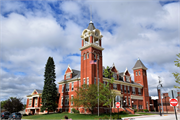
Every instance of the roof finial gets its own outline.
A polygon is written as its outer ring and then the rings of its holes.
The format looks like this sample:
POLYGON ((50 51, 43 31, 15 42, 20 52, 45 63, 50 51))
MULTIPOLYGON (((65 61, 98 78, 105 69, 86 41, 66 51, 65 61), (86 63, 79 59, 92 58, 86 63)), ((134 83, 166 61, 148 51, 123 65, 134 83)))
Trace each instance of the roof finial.
POLYGON ((113 62, 113 66, 116 66, 114 64, 113 62))
POLYGON ((138 56, 138 60, 141 60, 139 58, 138 56))
POLYGON ((68 64, 68 67, 70 67, 70 64, 68 64))
POLYGON ((90 23, 92 23, 92 6, 90 4, 90 23))

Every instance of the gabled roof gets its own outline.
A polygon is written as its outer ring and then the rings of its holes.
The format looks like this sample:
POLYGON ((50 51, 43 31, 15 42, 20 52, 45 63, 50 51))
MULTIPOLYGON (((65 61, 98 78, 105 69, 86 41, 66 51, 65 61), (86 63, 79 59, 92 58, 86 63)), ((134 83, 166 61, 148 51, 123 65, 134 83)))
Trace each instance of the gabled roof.
POLYGON ((86 29, 89 29, 91 31, 95 29, 96 29, 93 23, 91 22, 90 21, 88 28, 86 29))
POLYGON ((34 89, 38 92, 38 94, 42 93, 43 90, 34 89))
POLYGON ((141 61, 142 60, 138 59, 134 67, 133 66, 133 70, 142 68, 143 69, 147 70, 147 69, 141 61))

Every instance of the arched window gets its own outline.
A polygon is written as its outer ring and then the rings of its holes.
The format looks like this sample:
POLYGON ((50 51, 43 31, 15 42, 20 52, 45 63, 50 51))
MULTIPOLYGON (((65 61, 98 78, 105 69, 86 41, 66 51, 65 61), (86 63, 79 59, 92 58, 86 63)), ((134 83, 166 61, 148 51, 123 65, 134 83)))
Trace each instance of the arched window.
POLYGON ((97 58, 99 61, 99 55, 98 53, 97 58))
POLYGON ((140 75, 140 70, 139 72, 139 77, 140 75))
POLYGON ((89 53, 87 53, 87 59, 89 59, 89 53))
POLYGON ((84 61, 86 58, 86 54, 84 54, 84 61))

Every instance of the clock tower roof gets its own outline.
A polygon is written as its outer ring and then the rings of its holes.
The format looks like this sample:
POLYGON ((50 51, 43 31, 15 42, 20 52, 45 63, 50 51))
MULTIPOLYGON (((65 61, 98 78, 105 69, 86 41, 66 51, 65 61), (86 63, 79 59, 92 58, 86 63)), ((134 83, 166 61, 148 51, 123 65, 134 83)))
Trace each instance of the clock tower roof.
POLYGON ((140 68, 147 70, 147 69, 143 63, 142 63, 140 59, 138 59, 134 67, 133 66, 133 70, 138 69, 142 69, 140 68))
POLYGON ((93 23, 92 22, 91 20, 87 29, 91 31, 94 31, 92 30, 96 29, 93 23))

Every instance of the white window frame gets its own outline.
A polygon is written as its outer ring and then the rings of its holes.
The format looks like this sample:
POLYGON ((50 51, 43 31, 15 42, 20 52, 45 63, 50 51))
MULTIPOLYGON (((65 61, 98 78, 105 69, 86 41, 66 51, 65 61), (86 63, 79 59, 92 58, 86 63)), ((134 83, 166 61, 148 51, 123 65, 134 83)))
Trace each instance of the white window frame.
POLYGON ((83 84, 85 84, 85 78, 83 78, 83 84))
POLYGON ((124 93, 126 93, 127 92, 126 87, 124 84, 124 93))
POLYGON ((62 94, 64 91, 64 84, 62 84, 62 94))
POLYGON ((121 83, 121 93, 123 93, 123 85, 121 83))
POLYGON ((35 106, 37 106, 38 98, 35 98, 35 106))
POLYGON ((66 96, 65 97, 65 106, 69 106, 69 95, 68 95, 66 96))
POLYGON ((66 83, 66 92, 69 92, 69 83, 66 83))
POLYGON ((137 70, 136 72, 136 76, 138 76, 137 70))
POLYGON ((117 84, 113 83, 113 89, 117 90, 117 84))
POLYGON ((141 95, 141 88, 138 88, 138 94, 141 95))
POLYGON ((97 58, 99 61, 99 54, 97 54, 97 58))
POLYGON ((130 82, 130 77, 128 76, 126 76, 126 81, 129 82, 130 82))
POLYGON ((66 79, 69 79, 71 76, 70 77, 71 73, 67 73, 66 75, 66 79))
POLYGON ((140 70, 139 72, 139 77, 140 75, 140 70))
POLYGON ((94 84, 96 84, 96 76, 94 79, 94 84))
POLYGON ((87 59, 89 59, 89 53, 87 53, 87 59))
POLYGON ((128 92, 126 93, 130 93, 130 87, 128 85, 128 92))
POLYGON ((89 85, 89 77, 87 77, 87 85, 89 85))
POLYGON ((63 97, 61 97, 61 106, 63 106, 63 97))
POLYGON ((71 85, 71 91, 75 90, 74 89, 74 82, 72 82, 71 85))
POLYGON ((30 98, 29 101, 29 105, 27 106, 31 106, 32 104, 32 98, 30 98))
POLYGON ((86 58, 86 54, 83 55, 85 61, 86 58))
POLYGON ((72 99, 74 98, 72 94, 71 97, 71 106, 73 106, 73 102, 72 99))
POLYGON ((132 94, 136 94, 135 87, 132 87, 132 94))

